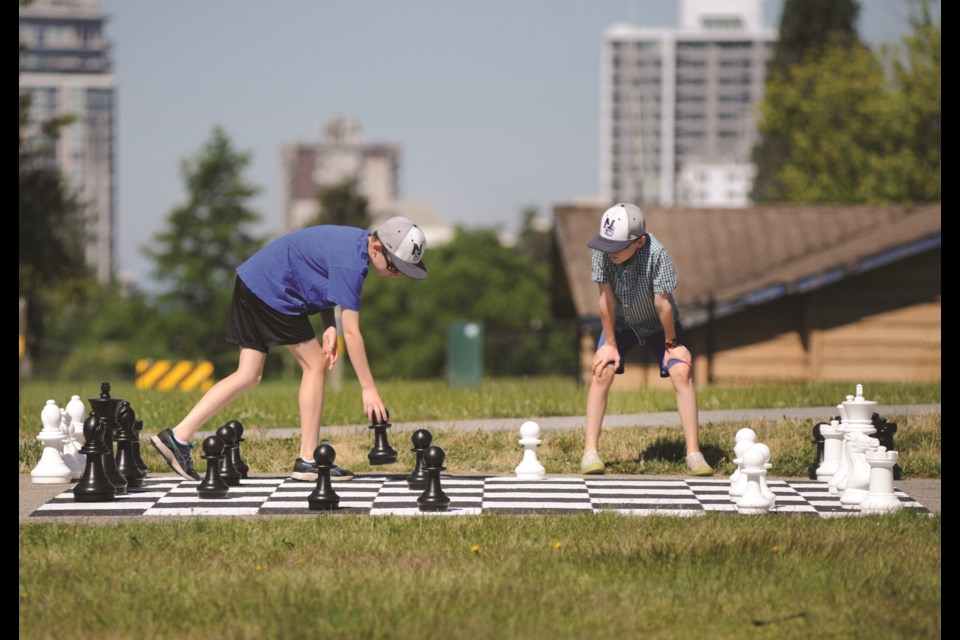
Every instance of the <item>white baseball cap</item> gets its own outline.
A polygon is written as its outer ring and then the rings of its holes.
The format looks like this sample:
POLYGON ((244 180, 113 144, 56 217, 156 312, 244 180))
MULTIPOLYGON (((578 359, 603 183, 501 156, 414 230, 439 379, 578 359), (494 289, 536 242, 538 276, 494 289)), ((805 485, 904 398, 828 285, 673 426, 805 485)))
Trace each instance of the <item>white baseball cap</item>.
POLYGON ((392 262, 400 272, 411 278, 419 280, 427 279, 427 272, 422 261, 422 256, 426 246, 426 239, 421 229, 409 219, 401 216, 396 216, 385 221, 376 229, 376 233, 383 246, 384 250, 390 257, 392 262))
POLYGON ((607 209, 602 218, 599 233, 587 243, 590 248, 609 253, 617 253, 627 248, 646 233, 644 215, 638 206, 630 203, 619 203, 607 209))

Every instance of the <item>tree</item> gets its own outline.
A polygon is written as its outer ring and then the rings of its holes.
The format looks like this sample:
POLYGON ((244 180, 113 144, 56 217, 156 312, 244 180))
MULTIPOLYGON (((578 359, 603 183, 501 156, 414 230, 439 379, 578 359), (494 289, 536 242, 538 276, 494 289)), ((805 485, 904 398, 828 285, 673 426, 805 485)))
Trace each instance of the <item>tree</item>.
POLYGON ((575 326, 555 324, 551 315, 548 265, 535 263, 515 250, 501 245, 494 229, 458 230, 452 242, 442 247, 428 249, 425 259, 430 275, 423 283, 407 279, 389 280, 370 275, 363 289, 361 314, 366 346, 378 377, 424 378, 442 376, 445 366, 447 324, 454 320, 482 321, 484 329, 484 368, 489 375, 561 374, 576 371, 575 326))
POLYGON ((897 130, 907 134, 905 145, 909 150, 910 163, 904 167, 907 199, 911 201, 935 201, 941 198, 941 16, 932 17, 931 0, 913 0, 911 18, 912 31, 902 39, 901 46, 893 49, 892 73, 896 100, 900 107, 897 130))
POLYGON ((350 178, 336 184, 319 188, 317 194, 319 212, 313 224, 352 226, 365 229, 371 227, 372 219, 368 209, 368 199, 360 193, 357 180, 350 178))
POLYGON ((55 146, 62 129, 75 119, 69 115, 42 122, 33 122, 30 117, 30 93, 21 93, 19 97, 19 181, 18 206, 19 250, 18 273, 19 295, 27 301, 28 341, 32 347, 41 342, 51 319, 59 315, 58 301, 68 296, 60 294, 84 288, 84 281, 89 275, 85 260, 84 208, 64 179, 55 162, 55 146))
POLYGON ((553 237, 549 226, 543 225, 544 219, 539 217, 539 210, 534 206, 527 206, 521 211, 522 222, 517 245, 517 250, 533 262, 539 264, 548 264, 552 258, 553 244, 553 237))
POLYGON ((898 142, 892 135, 897 108, 890 98, 882 66, 871 51, 861 46, 850 48, 839 44, 818 52, 812 52, 804 64, 794 66, 789 80, 782 76, 768 82, 762 112, 761 130, 786 140, 790 150, 774 177, 781 200, 799 203, 880 203, 896 201, 902 190, 902 178, 898 174, 898 142))
POLYGON ((181 171, 188 196, 188 202, 173 209, 167 219, 167 228, 155 235, 153 244, 144 250, 155 263, 153 276, 170 287, 158 299, 167 320, 174 352, 190 357, 207 357, 222 350, 228 307, 234 284, 236 267, 262 246, 262 240, 252 234, 249 227, 261 217, 248 207, 248 201, 260 191, 244 179, 242 174, 250 162, 250 154, 236 151, 223 128, 215 127, 210 138, 195 156, 183 162, 181 171))
MULTIPOLYGON (((859 12, 859 3, 855 0, 786 0, 781 14, 779 37, 767 67, 767 92, 771 83, 790 83, 793 72, 792 68, 827 46, 853 47, 860 45, 855 26, 859 12)), ((761 128, 759 141, 753 150, 753 162, 757 169, 751 196, 755 202, 773 202, 786 200, 784 185, 779 182, 780 169, 791 153, 789 136, 774 128, 761 128)))
POLYGON ((768 176, 777 189, 777 199, 797 203, 905 203, 935 200, 940 198, 940 27, 928 14, 929 3, 921 2, 919 15, 913 17, 914 32, 904 39, 903 48, 889 66, 890 74, 872 50, 841 37, 821 48, 810 48, 801 63, 790 66, 789 75, 777 75, 769 79, 761 108, 760 130, 766 139, 781 140, 788 151, 776 171, 768 176))

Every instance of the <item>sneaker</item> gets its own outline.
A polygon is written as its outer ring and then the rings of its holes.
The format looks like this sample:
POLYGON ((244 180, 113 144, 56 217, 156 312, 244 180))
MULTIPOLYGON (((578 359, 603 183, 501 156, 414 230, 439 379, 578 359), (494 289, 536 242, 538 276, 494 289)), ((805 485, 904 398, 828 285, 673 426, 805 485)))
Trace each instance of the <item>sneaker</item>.
POLYGON ((581 471, 581 474, 592 475, 602 475, 604 472, 605 466, 596 450, 585 452, 582 459, 580 467, 581 471))
POLYGON ((171 429, 167 428, 150 438, 151 443, 157 451, 161 455, 172 470, 185 479, 201 480, 200 476, 194 469, 191 454, 194 444, 180 444, 175 438, 171 429))
MULTIPOLYGON (((316 482, 318 478, 318 473, 313 463, 306 463, 303 459, 298 457, 295 463, 291 478, 295 480, 307 482, 316 482)), ((343 469, 339 465, 334 465, 330 471, 331 481, 347 481, 352 480, 354 476, 353 472, 343 469)))
POLYGON ((714 475, 714 470, 709 466, 701 452, 696 452, 686 456, 686 462, 688 469, 687 475, 694 476, 710 476, 714 475))

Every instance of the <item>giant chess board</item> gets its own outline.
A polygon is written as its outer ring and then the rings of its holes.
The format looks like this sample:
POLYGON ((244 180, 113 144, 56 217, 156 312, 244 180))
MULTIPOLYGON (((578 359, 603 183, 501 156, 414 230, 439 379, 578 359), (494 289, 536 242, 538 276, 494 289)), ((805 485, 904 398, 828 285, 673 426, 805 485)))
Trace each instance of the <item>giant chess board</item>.
MULTIPOLYGON (((142 517, 292 515, 303 514, 475 515, 485 513, 520 514, 568 514, 613 512, 638 516, 692 516, 712 512, 738 513, 735 501, 728 496, 729 480, 724 478, 676 478, 548 477, 537 481, 521 480, 511 476, 442 476, 442 489, 452 501, 446 511, 423 514, 416 503, 421 492, 408 488, 403 475, 358 475, 353 481, 333 483, 341 502, 334 512, 310 511, 307 499, 314 488, 313 483, 296 481, 286 477, 250 477, 231 489, 224 499, 199 499, 196 482, 173 477, 149 477, 142 487, 134 488, 110 502, 78 503, 69 488, 34 511, 30 517, 70 517, 121 516, 142 517)), ((826 482, 769 479, 767 484, 777 497, 770 514, 807 514, 824 518, 853 516, 861 513, 843 508, 837 495, 830 495, 826 482)), ((931 513, 921 504, 897 488, 894 493, 906 509, 922 513, 931 513)))

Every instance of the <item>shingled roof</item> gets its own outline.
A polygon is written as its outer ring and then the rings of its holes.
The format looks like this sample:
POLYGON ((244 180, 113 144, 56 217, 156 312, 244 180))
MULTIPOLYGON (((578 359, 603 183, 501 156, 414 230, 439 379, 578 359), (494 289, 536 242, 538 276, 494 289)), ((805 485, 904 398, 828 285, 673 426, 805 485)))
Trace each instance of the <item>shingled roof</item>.
MULTIPOLYGON (((745 306, 789 294, 803 292, 940 245, 941 227, 941 204, 937 203, 914 206, 767 206, 744 209, 680 209, 644 208, 648 229, 669 249, 681 283, 674 295, 685 314, 685 327, 696 323, 697 310, 705 310, 712 300, 721 315, 732 313, 745 306)), ((596 233, 605 206, 557 205, 554 210, 559 265, 569 285, 573 305, 579 319, 597 318, 597 292, 590 276, 591 251, 585 244, 596 233)))

